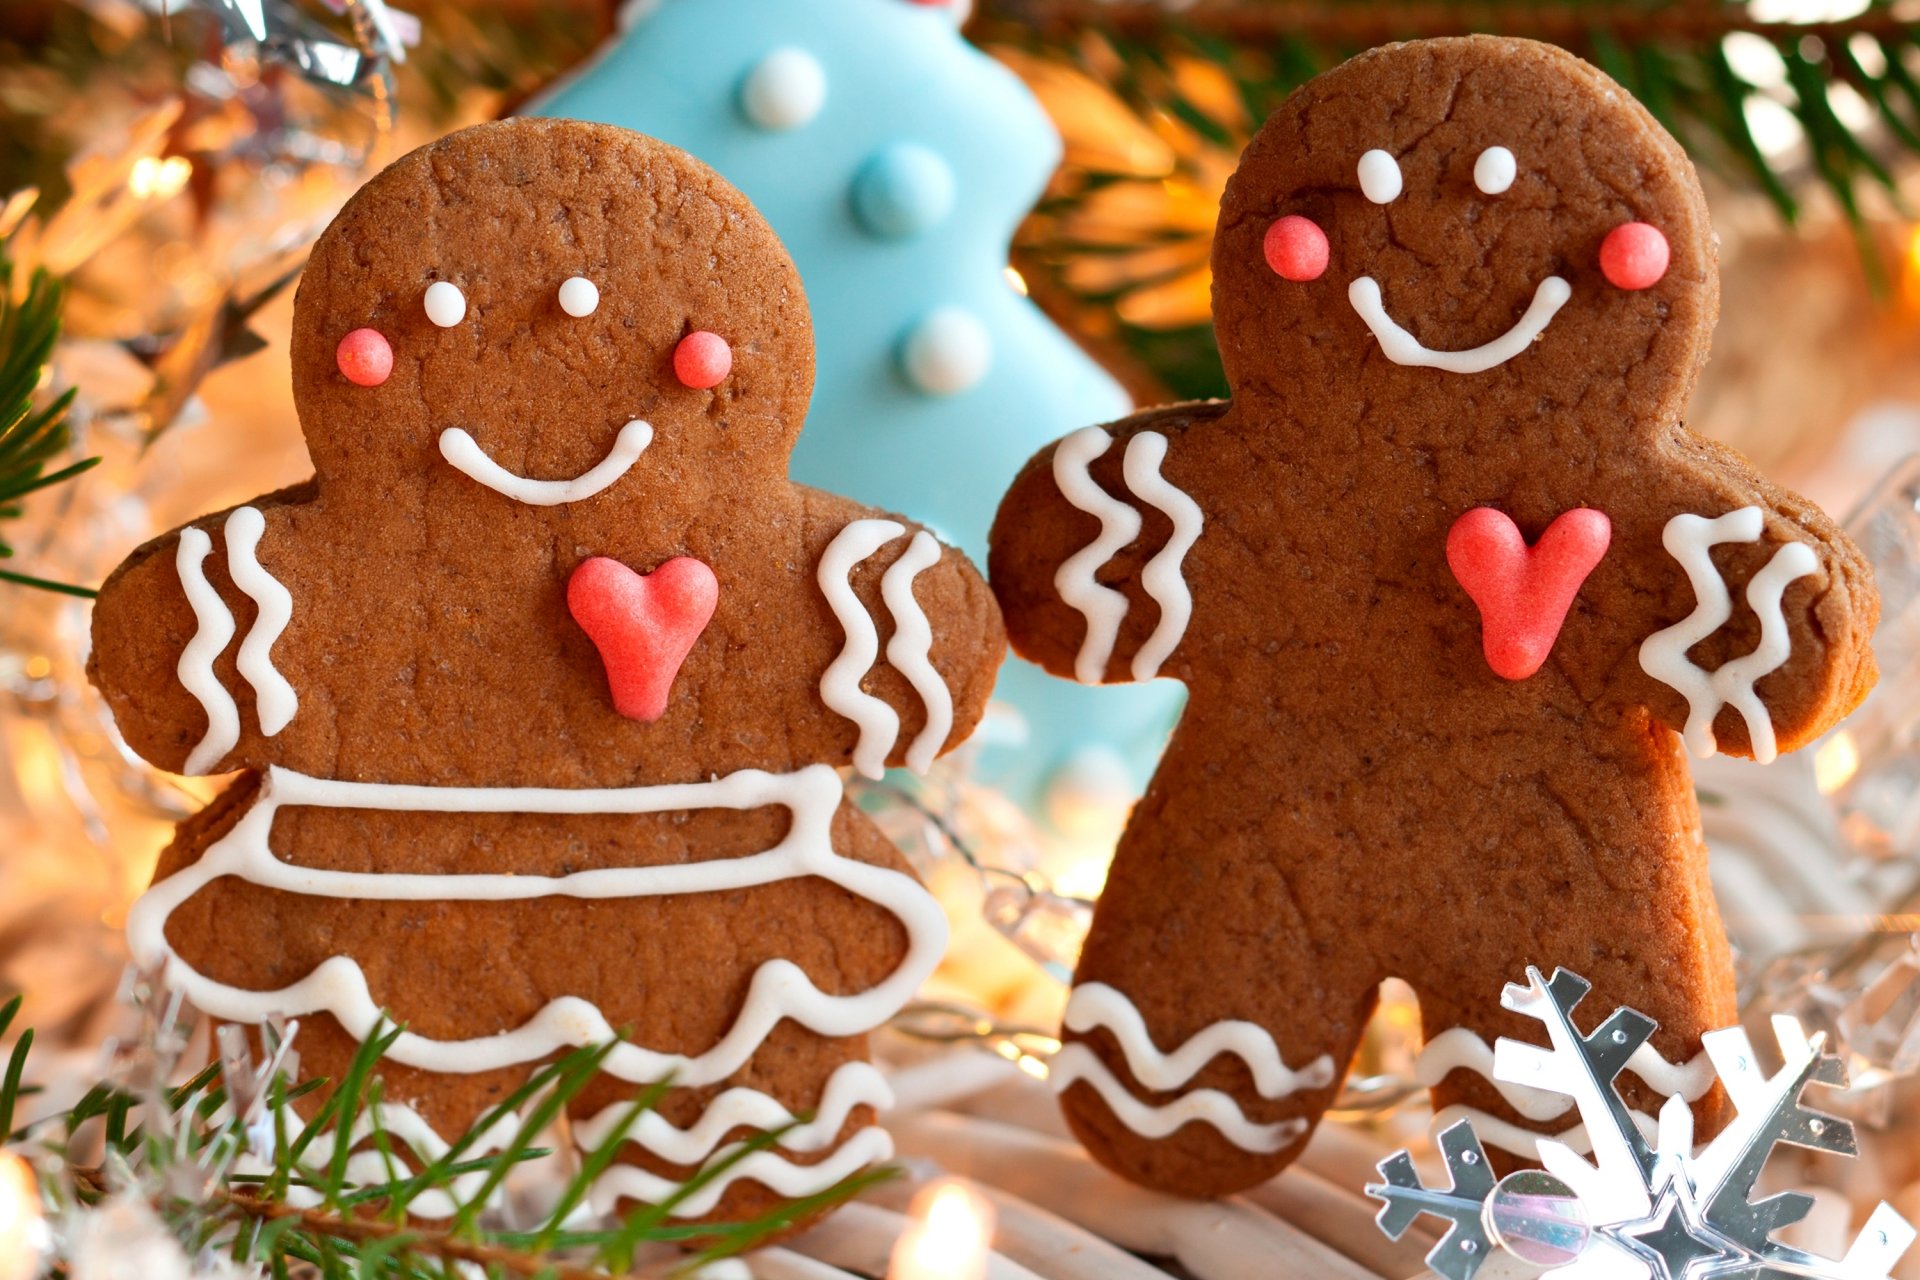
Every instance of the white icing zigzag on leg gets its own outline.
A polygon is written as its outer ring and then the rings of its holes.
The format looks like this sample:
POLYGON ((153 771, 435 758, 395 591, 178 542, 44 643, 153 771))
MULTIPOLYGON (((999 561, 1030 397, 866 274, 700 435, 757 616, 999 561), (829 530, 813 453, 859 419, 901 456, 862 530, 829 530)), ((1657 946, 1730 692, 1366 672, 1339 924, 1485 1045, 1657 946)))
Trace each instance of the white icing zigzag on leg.
POLYGON ((1698 758, 1711 757, 1717 749, 1712 723, 1723 706, 1733 705, 1746 721, 1755 760, 1769 764, 1777 754, 1771 717, 1753 689, 1756 681, 1781 666, 1791 654, 1791 640, 1782 610, 1782 598, 1787 584, 1818 571, 1818 559, 1804 543, 1784 543, 1748 585, 1747 600, 1761 622, 1762 636, 1753 652, 1709 674, 1686 657, 1689 650, 1727 622, 1732 612, 1731 596, 1710 555, 1711 547, 1728 542, 1757 543, 1765 527, 1762 509, 1751 505, 1710 520, 1689 513, 1672 517, 1663 530, 1663 545, 1685 570, 1697 601, 1694 610, 1683 620, 1650 636, 1642 644, 1639 657, 1644 672, 1681 693, 1690 706, 1683 737, 1690 752, 1698 758))
POLYGON ((272 663, 270 651, 292 618, 293 602, 289 591, 258 562, 257 547, 265 529, 265 517, 254 507, 240 507, 229 516, 224 528, 230 573, 236 585, 254 601, 258 609, 256 620, 243 640, 237 659, 239 672, 256 691, 256 708, 263 735, 273 738, 297 713, 298 694, 272 663))
MULTIPOLYGON (((1575 1105, 1571 1098, 1553 1091, 1493 1079, 1494 1051, 1484 1038, 1470 1029, 1455 1026, 1429 1040, 1414 1061, 1413 1073, 1418 1082, 1430 1088, 1440 1084, 1453 1070, 1464 1070, 1488 1080, 1515 1111, 1531 1121, 1545 1121, 1571 1112, 1575 1105)), ((1663 1097, 1679 1094, 1691 1103, 1704 1096, 1714 1085, 1715 1072, 1704 1050, 1683 1065, 1669 1062, 1648 1043, 1636 1050, 1625 1067, 1663 1097)))
MULTIPOLYGON (((672 1217, 695 1218, 710 1212, 736 1182, 756 1181, 785 1199, 797 1199, 822 1192, 870 1166, 891 1158, 895 1149, 890 1135, 879 1126, 868 1126, 852 1136, 827 1159, 811 1165, 796 1164, 774 1150, 764 1149, 745 1156, 674 1208, 672 1217)), ((596 1214, 611 1214, 623 1197, 659 1205, 685 1185, 633 1165, 614 1165, 601 1175, 592 1188, 590 1202, 596 1214)), ((734 1145, 717 1152, 707 1168, 727 1159, 740 1149, 734 1145)))
POLYGON ((1105 1064, 1084 1044, 1074 1042, 1063 1047, 1050 1064, 1049 1080, 1056 1093, 1062 1093, 1078 1081, 1092 1085, 1115 1116, 1132 1131, 1150 1139, 1164 1139, 1192 1121, 1209 1124, 1239 1148, 1264 1155, 1279 1151, 1300 1137, 1307 1127, 1305 1119, 1297 1118, 1274 1124, 1255 1124, 1247 1118, 1235 1098, 1212 1087, 1193 1090, 1164 1105, 1150 1105, 1133 1096, 1105 1064))
POLYGON ((904 526, 892 520, 866 519, 850 522, 833 540, 817 565, 818 582, 845 634, 844 647, 822 676, 819 691, 828 708, 853 721, 860 731, 852 759, 857 772, 876 780, 884 774, 886 759, 899 732, 899 716, 889 704, 861 689, 860 682, 879 655, 879 640, 873 620, 851 587, 850 574, 856 566, 905 531, 904 526))
POLYGON ((1239 1057, 1249 1068, 1260 1096, 1278 1100, 1302 1089, 1322 1088, 1332 1083, 1336 1069, 1330 1056, 1324 1054, 1296 1072, 1285 1065, 1272 1035, 1254 1023, 1237 1020, 1219 1021, 1201 1030, 1169 1055, 1157 1049, 1140 1011, 1127 997, 1109 984, 1094 982, 1074 987, 1063 1020, 1069 1030, 1083 1034, 1104 1025, 1118 1040, 1131 1074, 1151 1091, 1166 1091, 1187 1083, 1214 1058, 1223 1054, 1239 1057))
MULTIPOLYGON (((1259 1096, 1274 1101, 1304 1089, 1322 1088, 1332 1083, 1336 1065, 1325 1053, 1298 1071, 1287 1068, 1271 1035, 1252 1022, 1225 1020, 1203 1029, 1170 1054, 1162 1052, 1154 1042, 1137 1007, 1117 989, 1097 981, 1075 987, 1063 1018, 1067 1029, 1081 1034, 1103 1026, 1115 1036, 1131 1074, 1148 1090, 1162 1093, 1183 1087, 1211 1061, 1222 1054, 1238 1057, 1249 1067, 1259 1096)), ((1231 1096, 1217 1089, 1198 1089, 1162 1106, 1152 1106, 1134 1097, 1086 1045, 1076 1043, 1065 1046, 1054 1060, 1050 1078, 1057 1093, 1082 1080, 1094 1087, 1124 1125, 1145 1137, 1162 1139, 1193 1120, 1210 1124, 1241 1149, 1264 1154, 1282 1149, 1306 1130, 1306 1122, 1298 1119, 1271 1125, 1253 1124, 1231 1096)))
MULTIPOLYGON (((1429 1133, 1436 1136, 1452 1124, 1464 1119, 1472 1123, 1477 1135, 1486 1146, 1497 1147, 1528 1159, 1538 1160, 1538 1143, 1544 1139, 1559 1142, 1578 1155, 1589 1155, 1593 1149, 1584 1125, 1579 1123, 1557 1134, 1541 1134, 1473 1107, 1454 1105, 1438 1110, 1429 1122, 1429 1133)), ((1639 1112, 1628 1111, 1635 1125, 1650 1142, 1655 1139, 1658 1125, 1654 1118, 1639 1112)))
MULTIPOLYGON (((424 1166, 442 1158, 451 1147, 415 1110, 403 1104, 383 1102, 362 1112, 350 1130, 349 1150, 371 1138, 376 1118, 392 1152, 404 1145, 424 1166)), ((446 1186, 425 1191, 408 1204, 409 1213, 425 1219, 444 1219, 474 1199, 489 1176, 484 1168, 455 1175, 446 1186)), ((346 1164, 346 1183, 359 1187, 377 1186, 409 1178, 417 1171, 398 1158, 371 1148, 350 1154, 346 1164)), ((500 1116, 471 1142, 464 1153, 470 1159, 482 1158, 507 1147, 524 1122, 522 1117, 511 1114, 500 1116)), ((332 1160, 338 1139, 337 1127, 316 1134, 300 1157, 300 1166, 313 1171, 323 1170, 332 1160)), ((294 1185, 287 1189, 287 1203, 299 1208, 318 1206, 324 1199, 316 1188, 294 1185)), ((289 1142, 302 1136, 304 1126, 299 1116, 289 1107, 282 1114, 289 1142)), ((259 1159, 244 1154, 236 1164, 236 1172, 260 1174, 269 1170, 259 1159)), ((503 1186, 489 1198, 489 1204, 497 1204, 506 1194, 503 1186)))
POLYGON ((1052 471, 1058 489, 1071 505, 1100 519, 1101 529, 1095 540, 1064 561, 1055 573, 1054 586, 1061 599, 1084 616, 1087 630, 1075 662, 1075 679, 1084 684, 1101 683, 1129 605, 1125 594, 1097 582, 1096 572, 1139 535, 1142 522, 1138 511, 1108 495, 1090 476, 1089 464, 1107 452, 1112 440, 1103 427, 1089 426, 1066 437, 1056 446, 1052 471))
MULTIPOLYGON (((818 1194, 866 1166, 892 1156, 891 1137, 876 1126, 859 1130, 829 1159, 813 1165, 799 1165, 770 1149, 752 1154, 676 1209, 676 1217, 696 1217, 710 1210, 733 1183, 749 1179, 763 1183, 788 1199, 818 1194)), ((443 1157, 451 1146, 415 1110, 402 1104, 384 1103, 359 1115, 349 1135, 349 1149, 365 1143, 373 1133, 376 1118, 392 1149, 403 1145, 424 1165, 443 1157)), ((795 1151, 821 1150, 836 1137, 850 1107, 839 1107, 841 1119, 807 1146, 795 1140, 805 1132, 823 1130, 830 1110, 839 1105, 833 1094, 843 1077, 853 1082, 841 1092, 870 1103, 877 1092, 891 1100, 890 1090, 869 1063, 848 1063, 836 1071, 823 1098, 819 1122, 782 1135, 781 1147, 795 1151), (865 1068, 872 1080, 844 1075, 852 1066, 865 1068)), ((595 1181, 589 1197, 598 1212, 609 1212, 623 1195, 657 1205, 680 1190, 684 1184, 632 1166, 614 1165, 595 1181)), ((426 1191, 408 1204, 409 1213, 425 1219, 445 1219, 475 1198, 488 1177, 484 1169, 456 1175, 446 1187, 426 1191)), ((350 1154, 345 1170, 350 1186, 377 1186, 411 1177, 415 1171, 397 1157, 370 1148, 350 1154)), ((480 1158, 505 1148, 525 1123, 525 1115, 508 1114, 496 1118, 467 1148, 468 1157, 480 1158)), ((587 1152, 606 1139, 630 1104, 618 1104, 574 1129, 576 1146, 587 1152)), ((308 1170, 321 1170, 332 1160, 338 1138, 337 1128, 315 1135, 300 1159, 308 1170)), ((640 1118, 671 1134, 700 1136, 709 1127, 706 1117, 690 1131, 677 1130, 649 1111, 640 1118)), ((322 1197, 312 1188, 289 1188, 288 1202, 298 1207, 317 1205, 322 1197)), ((301 1119, 289 1109, 284 1116, 290 1141, 302 1133, 301 1119)), ((266 1165, 245 1155, 236 1167, 239 1172, 265 1172, 266 1165)), ((675 1164, 694 1164, 705 1160, 706 1151, 683 1160, 667 1152, 658 1153, 675 1164)), ((737 1093, 772 1101, 763 1093, 732 1089, 715 1101, 716 1108, 737 1093)), ((738 1149, 737 1145, 719 1151, 702 1167, 711 1167, 738 1149)), ((497 1205, 506 1192, 498 1187, 488 1203, 497 1205)), ((640 1142, 638 1124, 627 1138, 640 1142)))
MULTIPOLYGON (((779 1145, 790 1151, 809 1152, 825 1149, 838 1137, 853 1110, 863 1104, 879 1112, 891 1108, 895 1095, 878 1069, 864 1060, 843 1063, 830 1076, 811 1121, 796 1126, 796 1116, 769 1094, 747 1087, 730 1088, 712 1100, 698 1120, 687 1129, 677 1128, 655 1111, 641 1113, 624 1138, 676 1165, 694 1165, 706 1160, 732 1130, 744 1126, 764 1132, 782 1130, 779 1145)), ((616 1103, 573 1125, 576 1143, 588 1151, 603 1144, 627 1115, 632 1103, 616 1103)))
POLYGON ((238 740, 240 725, 236 704, 214 671, 213 663, 235 634, 235 620, 204 574, 204 562, 212 547, 211 539, 203 530, 190 526, 180 531, 175 565, 197 622, 197 631, 182 652, 177 665, 177 677, 201 705, 208 719, 208 729, 185 761, 184 772, 189 775, 204 775, 233 749, 238 740))
POLYGON ((1204 513, 1189 495, 1163 478, 1160 468, 1168 449, 1167 437, 1155 431, 1142 431, 1130 441, 1124 458, 1123 477, 1133 493, 1172 520, 1173 532, 1165 546, 1145 565, 1140 578, 1145 591, 1159 606, 1162 613, 1154 631, 1133 657, 1132 672, 1136 680, 1152 680, 1184 636, 1192 611, 1192 596, 1181 569, 1185 558, 1204 528, 1204 513))
POLYGON ((929 620, 913 596, 913 583, 919 573, 938 562, 942 553, 939 542, 925 530, 917 532, 902 557, 882 575, 881 594, 896 625, 886 649, 887 661, 906 678, 926 706, 926 723, 906 752, 906 764, 913 772, 925 774, 951 731, 953 717, 951 692, 931 662, 932 631, 929 620))

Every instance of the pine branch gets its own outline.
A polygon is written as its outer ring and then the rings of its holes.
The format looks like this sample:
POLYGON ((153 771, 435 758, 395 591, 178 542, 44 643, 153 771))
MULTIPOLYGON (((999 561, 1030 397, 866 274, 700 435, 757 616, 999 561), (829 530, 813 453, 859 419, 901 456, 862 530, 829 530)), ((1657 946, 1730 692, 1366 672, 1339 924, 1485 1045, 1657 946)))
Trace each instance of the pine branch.
MULTIPOLYGON (((90 458, 48 473, 47 464, 70 447, 71 435, 66 415, 75 394, 71 389, 37 410, 40 389, 58 337, 63 287, 43 271, 35 271, 24 297, 15 303, 12 285, 12 268, 0 241, 0 521, 21 516, 20 498, 67 481, 98 464, 99 458, 90 458)), ((0 580, 91 599, 93 590, 0 569, 0 580)), ((13 548, 0 535, 0 559, 13 556, 13 548)))
MULTIPOLYGON (((105 1153, 100 1164, 65 1169, 65 1184, 74 1212, 85 1212, 132 1191, 158 1212, 169 1235, 192 1257, 210 1250, 278 1276, 312 1275, 321 1280, 447 1280, 475 1266, 488 1276, 592 1280, 628 1271, 640 1245, 673 1244, 706 1252, 688 1257, 687 1265, 755 1247, 771 1235, 856 1194, 890 1172, 873 1170, 743 1224, 671 1223, 675 1209, 753 1152, 778 1145, 785 1130, 762 1134, 719 1153, 661 1205, 643 1207, 600 1229, 581 1231, 567 1222, 627 1141, 627 1129, 666 1094, 670 1081, 640 1091, 622 1125, 563 1178, 552 1211, 531 1231, 502 1232, 486 1217, 512 1168, 550 1153, 532 1144, 584 1089, 596 1081, 611 1044, 584 1047, 545 1065, 436 1158, 396 1155, 382 1127, 379 1064, 401 1029, 377 1025, 332 1088, 317 1080, 290 1088, 278 1054, 256 1069, 243 1036, 221 1039, 221 1059, 181 1086, 163 1091, 149 1082, 171 1076, 183 1037, 168 1026, 148 1032, 137 1064, 87 1091, 39 1147, 62 1158, 82 1128, 98 1124, 105 1153), (257 1146, 263 1107, 272 1113, 272 1148, 254 1172, 232 1172, 235 1159, 257 1146), (444 1225, 416 1214, 422 1196, 435 1190, 449 1196, 454 1208, 444 1225), (349 1161, 371 1145, 390 1177, 371 1181, 364 1160, 349 1161), (499 1130, 509 1134, 500 1149, 469 1157, 475 1143, 499 1130), (322 1089, 327 1094, 304 1121, 291 1104, 322 1089)), ((24 1032, 0 1081, 0 1119, 11 1111, 30 1041, 24 1032)), ((281 1054, 298 1027, 272 1027, 281 1054)), ((17 1001, 0 1007, 0 1035, 18 1010, 17 1001)))
POLYGON ((556 1280, 605 1280, 605 1271, 556 1261, 546 1252, 523 1252, 496 1244, 472 1241, 447 1231, 416 1228, 381 1219, 344 1215, 325 1209, 305 1209, 239 1192, 217 1192, 218 1203, 262 1224, 287 1220, 308 1238, 349 1242, 357 1247, 358 1261, 376 1263, 371 1274, 381 1274, 380 1263, 398 1264, 407 1255, 443 1262, 465 1262, 519 1276, 549 1276, 556 1280))

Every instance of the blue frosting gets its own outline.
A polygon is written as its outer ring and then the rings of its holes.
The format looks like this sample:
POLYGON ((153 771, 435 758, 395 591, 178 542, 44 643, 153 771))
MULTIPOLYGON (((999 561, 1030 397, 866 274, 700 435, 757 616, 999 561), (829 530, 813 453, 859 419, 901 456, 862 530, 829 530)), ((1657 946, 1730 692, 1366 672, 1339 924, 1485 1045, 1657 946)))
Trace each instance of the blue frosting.
MULTIPOLYGON (((620 124, 674 144, 711 164, 760 208, 795 259, 811 304, 818 351, 814 399, 791 464, 794 478, 912 516, 984 564, 986 536, 1000 496, 1028 456, 1067 431, 1123 416, 1130 408, 1122 389, 1011 286, 1005 271, 1010 237, 1059 162, 1060 139, 1018 78, 964 42, 946 13, 902 0, 662 0, 534 109, 547 114, 620 124)), ((989 747, 982 761, 985 778, 1033 804, 1054 772, 1084 745, 1117 750, 1142 786, 1180 703, 1177 684, 1089 690, 1012 660, 997 689, 1026 722, 1025 745, 989 747)))
POLYGON ((855 214, 863 229, 878 237, 902 239, 926 234, 939 226, 952 210, 955 199, 955 182, 952 169, 937 152, 916 142, 899 142, 886 145, 860 167, 853 184, 852 201, 855 214))

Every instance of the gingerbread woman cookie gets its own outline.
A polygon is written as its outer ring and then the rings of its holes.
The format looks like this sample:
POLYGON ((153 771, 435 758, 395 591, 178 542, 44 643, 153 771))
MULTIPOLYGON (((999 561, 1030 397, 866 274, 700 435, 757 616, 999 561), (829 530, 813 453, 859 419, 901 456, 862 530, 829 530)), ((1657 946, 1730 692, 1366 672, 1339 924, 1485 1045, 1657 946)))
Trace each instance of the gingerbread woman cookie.
POLYGON ((530 118, 470 128, 404 157, 353 198, 319 241, 296 298, 293 385, 317 478, 189 525, 139 548, 105 585, 95 613, 93 673, 130 745, 159 766, 192 773, 244 772, 207 811, 184 824, 129 923, 133 951, 215 1019, 301 1018, 301 1067, 335 1078, 382 1009, 407 1027, 384 1064, 387 1129, 429 1158, 558 1051, 626 1034, 572 1110, 581 1143, 599 1142, 645 1085, 671 1077, 675 1089, 632 1132, 593 1200, 658 1202, 746 1136, 807 1120, 678 1207, 682 1218, 735 1219, 817 1191, 891 1153, 872 1117, 889 1090, 865 1057, 865 1035, 900 1007, 943 954, 943 912, 872 823, 844 800, 840 767, 918 766, 966 737, 982 713, 1005 642, 990 591, 964 558, 906 522, 788 481, 785 467, 811 392, 811 330, 801 286, 780 244, 744 197, 687 155, 621 128, 530 118))
POLYGON ((1621 88, 1572 56, 1525 40, 1466 38, 1399 45, 1365 54, 1297 91, 1254 139, 1225 195, 1213 261, 1215 321, 1234 399, 1162 410, 1073 434, 1029 463, 1002 504, 989 567, 1017 652, 1080 681, 1183 680, 1191 701, 1150 789, 1126 829, 1076 975, 1055 1075, 1071 1125, 1102 1162, 1144 1184, 1197 1195, 1232 1192, 1286 1167, 1334 1097, 1386 976, 1417 990, 1429 1045, 1419 1067, 1444 1118, 1480 1113, 1482 1136, 1530 1155, 1533 1135, 1572 1127, 1564 1099, 1490 1082, 1491 1040, 1530 1029, 1489 999, 1530 965, 1572 967, 1595 981, 1594 1017, 1627 1003, 1660 1022, 1655 1050, 1635 1057, 1639 1108, 1682 1091, 1709 1133, 1718 1107, 1698 1037, 1735 1019, 1731 969, 1711 891, 1683 747, 1765 758, 1808 742, 1856 705, 1875 678, 1868 642, 1878 607, 1864 559, 1825 515, 1679 424, 1717 312, 1714 242, 1695 173, 1677 145, 1621 88))

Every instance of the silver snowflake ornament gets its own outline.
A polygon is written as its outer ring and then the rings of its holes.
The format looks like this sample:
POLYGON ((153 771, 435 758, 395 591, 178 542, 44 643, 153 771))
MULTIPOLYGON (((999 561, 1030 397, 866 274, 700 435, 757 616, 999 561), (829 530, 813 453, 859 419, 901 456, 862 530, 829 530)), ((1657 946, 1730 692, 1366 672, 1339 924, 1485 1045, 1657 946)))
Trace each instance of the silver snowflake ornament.
POLYGON ((1527 986, 1509 985, 1502 1005, 1541 1022, 1548 1033, 1545 1047, 1502 1038, 1495 1048, 1494 1079, 1560 1093, 1574 1101, 1592 1145, 1592 1162, 1551 1137, 1537 1140, 1541 1171, 1526 1171, 1494 1183, 1469 1121, 1450 1126, 1438 1139, 1453 1185, 1440 1190, 1422 1185, 1405 1150, 1379 1165, 1384 1182, 1366 1189, 1384 1204, 1377 1220, 1395 1240, 1423 1213, 1450 1224, 1427 1262, 1448 1280, 1472 1280, 1495 1246, 1535 1269, 1576 1280, 1882 1280, 1916 1236, 1913 1228, 1883 1202, 1843 1257, 1833 1260, 1774 1240, 1774 1233, 1805 1218, 1814 1201, 1804 1193, 1788 1192, 1753 1201, 1753 1185, 1779 1142, 1842 1155, 1857 1155, 1853 1126, 1801 1103, 1808 1085, 1845 1086, 1844 1063, 1823 1051, 1824 1035, 1809 1038, 1791 1016, 1772 1019, 1784 1066, 1769 1076, 1760 1065, 1745 1031, 1736 1027, 1702 1037, 1706 1052, 1738 1112, 1733 1122, 1696 1152, 1691 1109, 1683 1097, 1668 1098, 1650 1143, 1634 1123, 1614 1081, 1657 1024, 1631 1009, 1617 1009, 1591 1036, 1581 1033, 1571 1014, 1591 985, 1563 968, 1547 980, 1530 967, 1527 986))

